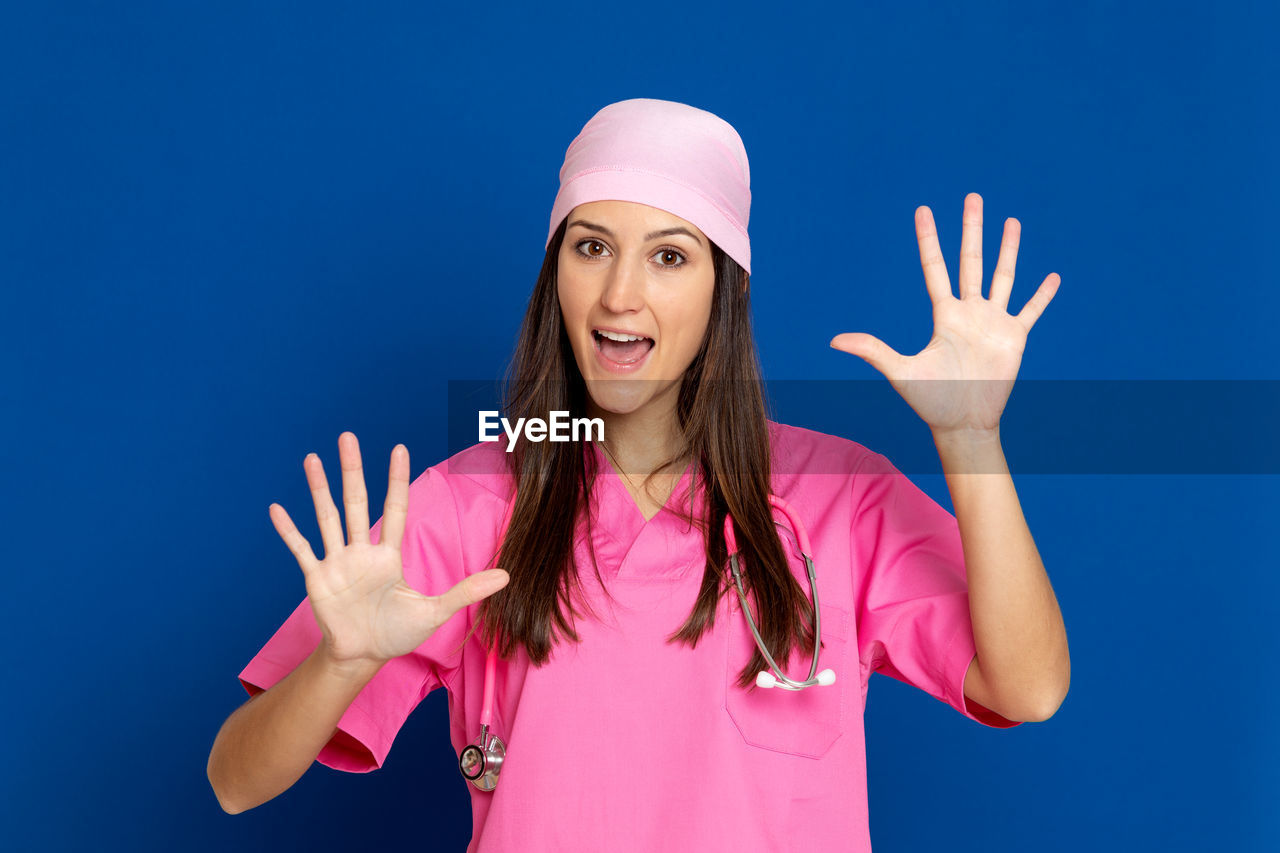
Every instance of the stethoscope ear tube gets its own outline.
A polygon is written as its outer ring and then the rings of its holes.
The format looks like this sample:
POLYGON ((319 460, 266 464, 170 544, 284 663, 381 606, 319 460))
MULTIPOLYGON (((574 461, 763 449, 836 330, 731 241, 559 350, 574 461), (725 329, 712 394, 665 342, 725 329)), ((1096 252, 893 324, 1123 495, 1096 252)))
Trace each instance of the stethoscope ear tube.
POLYGON ((797 681, 785 675, 768 650, 754 622, 742 584, 736 554, 732 554, 729 559, 742 610, 758 646, 773 672, 762 671, 757 675, 756 684, 763 689, 776 687, 789 690, 799 690, 813 686, 828 686, 835 683, 836 677, 834 672, 829 668, 817 673, 821 633, 820 617, 815 574, 811 558, 806 553, 804 556, 813 592, 814 626, 815 645, 808 677, 802 681, 797 681))
POLYGON ((772 670, 759 672, 755 684, 763 689, 776 687, 789 690, 799 690, 813 686, 828 686, 835 683, 836 676, 833 670, 827 669, 817 672, 821 642, 821 619, 815 566, 809 554, 810 550, 807 532, 788 504, 776 495, 769 495, 770 503, 784 515, 794 531, 804 560, 812 598, 815 644, 808 677, 802 681, 796 681, 785 675, 768 650, 753 619, 742 582, 738 559, 736 539, 731 514, 725 513, 725 539, 729 552, 730 566, 743 613, 747 620, 757 645, 772 670))

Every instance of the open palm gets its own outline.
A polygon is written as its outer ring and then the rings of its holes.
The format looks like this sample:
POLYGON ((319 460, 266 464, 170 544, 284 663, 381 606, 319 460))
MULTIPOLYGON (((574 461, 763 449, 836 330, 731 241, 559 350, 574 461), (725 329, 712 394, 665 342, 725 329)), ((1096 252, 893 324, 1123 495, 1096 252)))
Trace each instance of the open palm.
POLYGON ((334 661, 371 661, 379 663, 413 651, 459 610, 477 602, 504 587, 510 578, 504 570, 494 568, 469 575, 450 589, 434 595, 423 594, 405 582, 401 549, 409 503, 409 457, 407 448, 398 444, 392 453, 381 534, 377 543, 371 542, 367 496, 358 442, 353 433, 345 432, 338 438, 348 541, 319 458, 312 453, 303 461, 325 549, 324 560, 318 559, 283 507, 273 503, 268 511, 277 531, 294 555, 304 575, 307 593, 329 655, 334 661))
POLYGON ((954 296, 931 212, 925 205, 916 209, 915 222, 922 268, 933 309, 934 332, 927 346, 914 356, 903 356, 877 338, 867 333, 841 333, 831 340, 832 347, 861 357, 879 371, 935 433, 959 430, 995 431, 1017 375, 1028 333, 1056 292, 1061 277, 1051 272, 1017 316, 1007 313, 1020 236, 1020 223, 1012 217, 1006 220, 1001 249, 987 299, 982 296, 982 198, 975 192, 965 198, 959 272, 959 297, 954 296))

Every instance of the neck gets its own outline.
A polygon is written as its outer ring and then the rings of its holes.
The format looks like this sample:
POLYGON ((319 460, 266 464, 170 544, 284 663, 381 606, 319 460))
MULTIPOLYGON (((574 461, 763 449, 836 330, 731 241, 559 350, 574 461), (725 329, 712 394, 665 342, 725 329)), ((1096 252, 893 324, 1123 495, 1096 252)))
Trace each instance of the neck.
MULTIPOLYGON (((622 474, 632 477, 646 477, 675 453, 681 442, 681 436, 675 412, 675 393, 652 400, 633 412, 617 413, 602 410, 590 398, 587 405, 589 416, 603 419, 606 454, 622 474)), ((678 477, 682 472, 681 468, 673 473, 678 477)))

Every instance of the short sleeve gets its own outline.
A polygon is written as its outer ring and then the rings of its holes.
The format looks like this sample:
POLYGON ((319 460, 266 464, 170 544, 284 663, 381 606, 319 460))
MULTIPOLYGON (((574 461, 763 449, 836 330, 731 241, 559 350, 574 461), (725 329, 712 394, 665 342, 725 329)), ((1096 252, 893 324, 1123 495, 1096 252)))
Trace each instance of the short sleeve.
POLYGON ((851 543, 857 601, 857 638, 861 668, 868 676, 875 670, 920 689, 969 718, 990 727, 1005 728, 1020 725, 964 696, 963 685, 967 669, 975 654, 962 543, 956 518, 908 479, 881 454, 868 451, 853 476, 851 543))
MULTIPOLYGON (((335 769, 350 772, 368 772, 382 766, 398 732, 410 714, 431 690, 449 682, 461 664, 461 643, 468 627, 466 609, 461 610, 414 651, 386 662, 354 700, 338 723, 338 732, 318 754, 317 761, 335 769)), ((406 583, 423 594, 435 595, 446 591, 464 577, 457 509, 445 474, 432 467, 410 485, 409 505, 401 551, 406 583)), ((309 599, 305 597, 238 676, 249 696, 270 688, 290 673, 317 648, 322 636, 309 599)), ((371 543, 381 541, 382 518, 370 530, 371 543)))

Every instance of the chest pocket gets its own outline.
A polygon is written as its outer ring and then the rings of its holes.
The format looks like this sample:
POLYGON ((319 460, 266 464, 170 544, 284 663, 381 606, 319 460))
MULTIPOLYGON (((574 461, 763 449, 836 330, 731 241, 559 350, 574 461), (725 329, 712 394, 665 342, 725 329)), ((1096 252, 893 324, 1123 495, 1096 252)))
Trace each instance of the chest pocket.
MULTIPOLYGON (((859 674, 848 667, 849 613, 838 605, 820 603, 822 641, 818 662, 818 672, 830 667, 836 675, 836 683, 827 686, 817 685, 797 691, 777 688, 761 688, 751 684, 745 689, 736 685, 738 674, 758 647, 735 596, 727 613, 729 624, 726 661, 724 671, 726 712, 746 742, 755 747, 810 758, 821 758, 842 734, 847 723, 846 696, 850 685, 859 674)), ((808 676, 811 657, 794 648, 791 657, 785 664, 779 662, 782 672, 792 679, 801 680, 808 676)))

